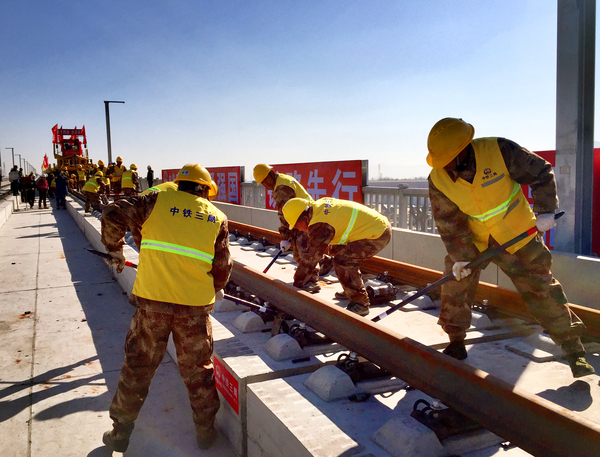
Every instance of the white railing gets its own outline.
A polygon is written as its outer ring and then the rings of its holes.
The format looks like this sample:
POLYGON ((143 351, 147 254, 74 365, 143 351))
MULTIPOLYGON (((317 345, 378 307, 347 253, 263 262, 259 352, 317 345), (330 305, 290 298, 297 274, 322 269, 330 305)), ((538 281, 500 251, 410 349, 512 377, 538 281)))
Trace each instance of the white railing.
MULTIPOLYGON (((428 189, 418 188, 407 188, 402 185, 398 187, 379 187, 371 186, 363 187, 363 204, 376 210, 387 217, 390 221, 393 227, 402 228, 429 233, 438 233, 432 216, 428 193, 428 189)), ((242 184, 242 204, 246 206, 265 208, 265 187, 246 182, 242 184)))

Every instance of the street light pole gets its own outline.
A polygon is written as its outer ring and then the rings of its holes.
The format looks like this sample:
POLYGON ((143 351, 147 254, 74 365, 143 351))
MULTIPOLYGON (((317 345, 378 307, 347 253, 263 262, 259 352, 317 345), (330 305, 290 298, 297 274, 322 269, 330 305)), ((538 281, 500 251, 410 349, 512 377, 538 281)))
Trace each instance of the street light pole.
POLYGON ((110 127, 109 104, 112 103, 120 103, 124 104, 126 102, 122 101, 104 101, 105 107, 106 122, 107 136, 108 159, 108 163, 112 163, 111 137, 110 131, 110 127))
POLYGON ((10 148, 8 147, 4 149, 11 149, 12 153, 12 162, 13 168, 15 164, 14 161, 14 148, 10 148))

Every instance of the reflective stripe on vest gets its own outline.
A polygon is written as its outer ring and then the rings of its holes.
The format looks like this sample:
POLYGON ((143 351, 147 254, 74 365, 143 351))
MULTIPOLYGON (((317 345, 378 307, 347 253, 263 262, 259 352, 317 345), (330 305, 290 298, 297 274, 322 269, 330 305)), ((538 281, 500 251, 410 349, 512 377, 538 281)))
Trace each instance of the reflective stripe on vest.
POLYGON ((481 221, 485 221, 503 212, 507 211, 508 208, 512 199, 520 189, 520 185, 515 182, 512 193, 506 201, 494 208, 481 215, 469 215, 473 218, 481 221))
POLYGON ((143 249, 149 249, 166 252, 193 258, 199 260, 212 264, 214 257, 208 253, 185 246, 154 240, 142 241, 140 248, 143 249))
POLYGON ((349 235, 356 222, 358 214, 358 209, 354 208, 351 215, 350 220, 347 227, 343 233, 340 241, 339 244, 346 244, 349 235))

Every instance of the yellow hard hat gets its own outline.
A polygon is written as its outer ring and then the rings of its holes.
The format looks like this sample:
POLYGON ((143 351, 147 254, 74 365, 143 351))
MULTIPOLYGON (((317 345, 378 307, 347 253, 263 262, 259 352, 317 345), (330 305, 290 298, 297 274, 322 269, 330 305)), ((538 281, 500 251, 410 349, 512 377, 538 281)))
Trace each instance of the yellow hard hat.
POLYGON ((429 153, 426 160, 429 165, 434 168, 443 168, 453 159, 470 143, 474 136, 474 129, 472 125, 458 118, 444 118, 436 123, 432 128, 429 134, 427 142, 429 153))
POLYGON ((118 162, 122 162, 122 158, 120 156, 116 158, 117 163, 118 162))
POLYGON ((137 165, 135 164, 131 164, 130 167, 130 169, 137 170, 137 165))
POLYGON ((254 167, 253 172, 254 177, 257 182, 258 183, 262 183, 262 182, 267 176, 272 168, 270 165, 266 164, 259 164, 254 167))
POLYGON ((102 177, 104 176, 102 172, 100 171, 96 171, 95 176, 96 177, 102 177))
POLYGON ((209 201, 213 201, 216 196, 218 195, 219 191, 219 189, 215 181, 211 181, 209 188, 208 199, 209 201))
POLYGON ((290 228, 294 227, 298 219, 303 212, 310 208, 311 202, 307 201, 306 199, 297 197, 291 199, 283 206, 282 210, 284 217, 289 224, 290 228))
POLYGON ((64 165, 61 169, 61 171, 67 171, 67 167, 65 166, 64 165))
POLYGON ((102 166, 104 166, 104 162, 102 160, 98 160, 98 166, 104 167, 102 166))
POLYGON ((78 164, 77 167, 78 169, 82 169, 82 165, 80 164, 78 164))
POLYGON ((194 164, 191 163, 184 165, 177 175, 174 181, 176 184, 180 181, 189 181, 208 186, 210 187, 212 182, 213 182, 209 172, 207 171, 205 167, 200 164, 194 164))
POLYGON ((73 174, 72 175, 71 173, 70 178, 74 178, 73 179, 77 177, 73 174))

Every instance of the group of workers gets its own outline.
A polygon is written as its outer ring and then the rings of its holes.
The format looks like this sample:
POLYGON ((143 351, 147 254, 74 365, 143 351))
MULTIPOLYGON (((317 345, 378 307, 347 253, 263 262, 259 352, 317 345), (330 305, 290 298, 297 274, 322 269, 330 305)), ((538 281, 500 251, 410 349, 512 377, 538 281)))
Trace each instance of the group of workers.
MULTIPOLYGON (((102 221, 102 241, 111 257, 108 262, 121 272, 125 264, 123 236, 129 226, 140 249, 139 265, 130 301, 136 308, 127 338, 125 360, 110 411, 114 428, 103 435, 103 442, 114 451, 125 452, 135 421, 147 395, 152 378, 165 353, 169 334, 173 333, 180 373, 188 389, 198 445, 203 450, 213 443, 217 435, 214 423, 219 404, 211 358, 213 343, 209 315, 228 280, 232 267, 229 250, 227 217, 211 203, 218 190, 208 171, 200 164, 186 164, 174 181, 104 206, 102 221)), ((558 202, 552 166, 539 156, 504 138, 474 138, 474 127, 461 119, 445 118, 434 125, 429 134, 427 162, 432 168, 428 181, 433 215, 446 250, 444 273, 454 275, 455 279, 442 285, 440 324, 451 340, 443 353, 458 360, 466 359, 465 336, 471 322, 471 311, 480 274, 490 261, 472 270, 467 265, 488 248, 499 246, 534 227, 533 233, 491 259, 512 281, 532 314, 564 352, 575 378, 595 373, 587 361, 581 339, 583 324, 569 307, 562 287, 551 273, 552 255, 543 242, 543 233, 554 226, 558 202), (534 204, 531 209, 521 189, 521 184, 530 186, 534 204)), ((391 240, 392 230, 389 221, 376 211, 358 203, 329 197, 314 200, 296 179, 278 172, 265 163, 254 167, 254 178, 273 194, 280 221, 281 249, 291 249, 298 264, 294 277, 294 286, 315 293, 319 291, 318 278, 334 268, 349 304, 346 309, 363 317, 369 314, 370 301, 359 271, 361 263, 380 252, 391 240)))

